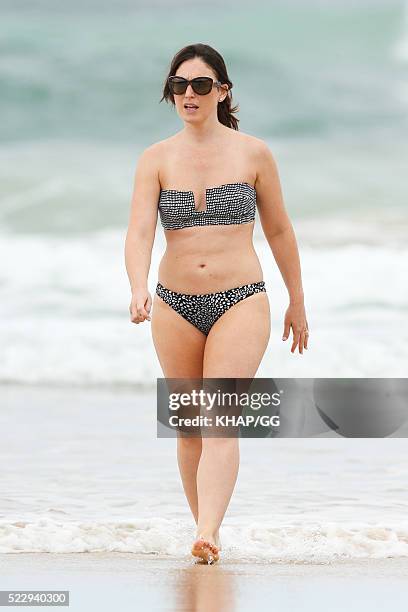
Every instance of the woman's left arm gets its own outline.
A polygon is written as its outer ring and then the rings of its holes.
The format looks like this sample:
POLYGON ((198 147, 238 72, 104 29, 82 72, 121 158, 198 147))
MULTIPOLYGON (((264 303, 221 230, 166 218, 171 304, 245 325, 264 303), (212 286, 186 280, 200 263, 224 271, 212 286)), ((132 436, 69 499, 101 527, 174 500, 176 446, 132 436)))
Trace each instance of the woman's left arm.
POLYGON ((303 348, 308 348, 308 339, 309 333, 304 304, 304 294, 302 285, 300 259, 295 234, 284 204, 277 165, 269 148, 263 140, 257 138, 256 153, 257 175, 255 186, 257 195, 257 206, 262 228, 289 293, 289 305, 285 314, 283 340, 288 339, 291 327, 293 332, 292 354, 299 345, 299 353, 303 355, 303 348))

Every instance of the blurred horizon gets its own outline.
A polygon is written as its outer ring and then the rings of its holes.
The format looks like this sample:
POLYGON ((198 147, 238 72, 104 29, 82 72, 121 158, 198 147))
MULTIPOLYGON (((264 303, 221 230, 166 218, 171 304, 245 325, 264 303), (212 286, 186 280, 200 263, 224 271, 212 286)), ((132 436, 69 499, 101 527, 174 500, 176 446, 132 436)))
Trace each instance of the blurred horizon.
POLYGON ((233 12, 226 4, 217 9, 217 18, 198 1, 181 13, 175 13, 176 2, 156 10, 148 2, 122 2, 114 9, 108 2, 92 13, 93 2, 59 5, 44 0, 34 8, 27 3, 5 3, 1 36, 0 83, 0 110, 3 120, 0 126, 0 229, 15 232, 71 233, 121 227, 126 221, 132 178, 137 159, 143 148, 180 130, 183 125, 171 104, 159 103, 170 60, 183 45, 203 41, 215 47, 224 57, 233 87, 233 103, 239 105, 240 130, 264 139, 277 156, 291 212, 297 216, 369 207, 397 209, 405 204, 404 174, 407 130, 408 5, 402 2, 348 3, 313 1, 235 3, 233 12), (310 155, 327 176, 310 185, 310 155), (97 217, 94 200, 102 204, 102 216, 97 217), (383 175, 394 174, 393 181, 380 178, 381 166, 383 175), (337 168, 327 167, 329 159, 337 161, 337 168), (346 186, 339 179, 351 173, 346 186), (82 215, 68 213, 73 208, 82 215))
POLYGON ((181 47, 194 42, 204 42, 213 46, 223 55, 234 86, 232 92, 241 109, 240 116, 248 131, 270 138, 323 137, 338 133, 349 134, 355 131, 390 130, 407 125, 406 109, 407 95, 404 80, 408 54, 408 14, 403 2, 377 1, 373 7, 364 2, 348 4, 298 0, 252 3, 253 11, 245 2, 235 3, 233 11, 219 9, 216 22, 212 11, 200 10, 198 1, 181 15, 163 2, 160 11, 152 10, 151 3, 137 2, 106 5, 109 18, 98 5, 98 14, 92 12, 93 2, 81 3, 76 14, 73 3, 57 7, 44 1, 35 7, 11 8, 3 16, 0 111, 6 119, 0 127, 1 141, 17 142, 25 139, 74 138, 128 142, 136 139, 142 146, 178 128, 179 122, 170 104, 159 103, 166 74, 172 57, 181 47), (26 11, 32 19, 21 19, 26 11))

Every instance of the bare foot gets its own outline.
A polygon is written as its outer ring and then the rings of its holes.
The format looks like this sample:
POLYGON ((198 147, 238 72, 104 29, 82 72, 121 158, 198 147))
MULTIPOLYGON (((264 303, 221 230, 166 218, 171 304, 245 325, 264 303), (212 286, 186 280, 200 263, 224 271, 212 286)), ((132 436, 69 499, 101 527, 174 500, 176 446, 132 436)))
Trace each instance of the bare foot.
POLYGON ((212 564, 219 560, 219 548, 215 544, 208 540, 200 536, 196 539, 194 543, 191 551, 192 555, 199 558, 204 562, 208 564, 212 564))

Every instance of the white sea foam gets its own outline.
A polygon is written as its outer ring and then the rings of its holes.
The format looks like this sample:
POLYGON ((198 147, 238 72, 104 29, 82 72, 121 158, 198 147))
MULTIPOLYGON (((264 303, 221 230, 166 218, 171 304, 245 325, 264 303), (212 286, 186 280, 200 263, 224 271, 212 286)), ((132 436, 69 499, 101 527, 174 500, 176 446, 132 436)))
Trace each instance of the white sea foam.
MULTIPOLYGON (((2 293, 0 333, 2 348, 0 360, 0 382, 51 384, 124 384, 155 385, 155 377, 163 375, 151 339, 149 321, 137 326, 130 323, 128 312, 130 294, 123 256, 123 233, 111 231, 83 239, 77 237, 47 239, 34 236, 3 235, 0 248, 2 293)), ((401 279, 408 277, 408 260, 406 248, 397 240, 395 244, 381 245, 351 243, 328 247, 324 235, 339 234, 357 234, 355 226, 333 221, 320 222, 320 232, 311 220, 297 224, 301 252, 303 279, 310 330, 310 349, 306 356, 295 358, 280 338, 283 331, 283 316, 288 303, 286 289, 265 239, 256 242, 256 249, 262 265, 269 295, 273 323, 271 341, 258 375, 349 376, 401 376, 408 357, 408 345, 404 323, 408 309, 407 290, 401 279)), ((149 289, 153 296, 157 277, 158 264, 164 249, 162 238, 158 238, 153 252, 149 289)))
MULTIPOLYGON (((329 562, 341 559, 385 558, 408 557, 408 524, 392 525, 385 521, 376 523, 353 522, 348 524, 332 521, 306 524, 299 521, 282 523, 268 521, 223 527, 221 540, 224 558, 233 561, 292 562, 329 562)), ((0 523, 0 553, 46 552, 51 553, 108 552, 123 552, 178 557, 189 555, 189 547, 195 534, 179 521, 156 517, 151 518, 122 522, 89 522, 81 521, 69 522, 53 519, 43 519, 33 522, 16 521, 12 523, 0 523)))

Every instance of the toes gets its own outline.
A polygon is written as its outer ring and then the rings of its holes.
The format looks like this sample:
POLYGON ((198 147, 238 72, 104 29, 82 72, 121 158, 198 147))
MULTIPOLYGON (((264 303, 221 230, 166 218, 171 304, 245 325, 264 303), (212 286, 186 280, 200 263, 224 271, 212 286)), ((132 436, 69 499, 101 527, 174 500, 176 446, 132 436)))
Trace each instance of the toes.
POLYGON ((207 541, 202 538, 198 538, 194 543, 193 548, 194 554, 201 557, 205 561, 209 564, 211 564, 218 560, 218 555, 219 551, 217 546, 208 541, 207 541), (203 552, 197 552, 201 550, 203 552))

